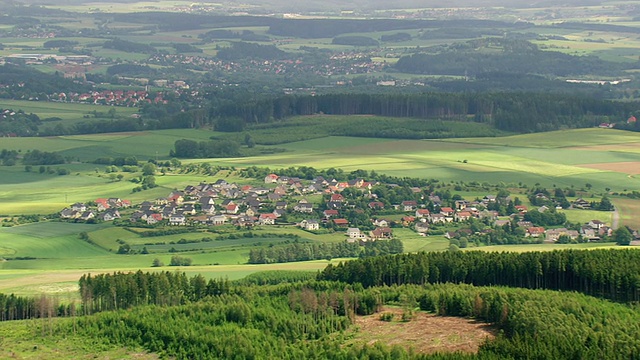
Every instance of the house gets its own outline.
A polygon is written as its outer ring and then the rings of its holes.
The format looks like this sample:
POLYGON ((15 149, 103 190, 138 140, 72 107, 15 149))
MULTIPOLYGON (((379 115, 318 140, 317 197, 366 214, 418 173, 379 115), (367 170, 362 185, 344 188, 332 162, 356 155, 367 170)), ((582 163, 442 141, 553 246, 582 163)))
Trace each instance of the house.
POLYGON ((425 234, 427 233, 429 229, 429 225, 425 222, 417 222, 414 227, 417 233, 418 232, 420 234, 425 234))
POLYGON ((108 200, 106 199, 96 199, 95 201, 97 209, 101 212, 106 210, 110 208, 111 206, 108 202, 108 200))
POLYGON ((275 205, 275 209, 279 209, 283 210, 287 209, 288 204, 287 203, 286 201, 277 201, 275 205))
POLYGON ((456 200, 455 203, 455 209, 458 210, 462 210, 466 208, 470 205, 470 202, 465 200, 456 200))
POLYGON ((179 191, 173 191, 167 198, 168 201, 171 202, 175 203, 177 205, 181 205, 184 201, 184 196, 183 192, 179 191))
POLYGON ((211 196, 201 196, 198 201, 202 207, 209 205, 214 205, 215 203, 215 199, 211 196))
POLYGON ((590 209, 591 207, 591 203, 581 198, 577 198, 572 204, 572 207, 580 209, 590 209))
POLYGON ((163 219, 162 215, 158 213, 154 213, 147 217, 146 220, 147 224, 152 225, 153 225, 163 220, 163 219))
POLYGON ((451 217, 454 216, 455 211, 450 207, 441 207, 440 212, 442 214, 447 217, 451 217))
POLYGON ((169 221, 169 225, 176 226, 181 226, 186 225, 186 218, 184 215, 180 214, 174 214, 170 216, 169 221))
POLYGON ((344 201, 344 197, 340 194, 332 194, 329 201, 334 202, 340 202, 344 201))
POLYGON ((313 212, 313 205, 307 202, 302 202, 301 200, 299 203, 294 206, 294 211, 305 213, 309 213, 313 212))
POLYGON ((87 210, 87 206, 83 203, 75 203, 71 205, 71 209, 75 211, 82 212, 86 211, 87 210))
POLYGON ((401 218, 402 224, 403 226, 407 227, 411 224, 416 221, 415 217, 411 216, 405 216, 401 218))
POLYGON ((533 227, 533 223, 529 221, 518 221, 517 224, 518 227, 527 228, 533 227))
POLYGON ((193 204, 187 204, 182 208, 183 213, 190 215, 194 215, 196 214, 196 210, 193 204))
POLYGON ((469 220, 471 217, 471 213, 467 211, 461 211, 454 214, 454 220, 458 222, 465 221, 469 220))
POLYGON ((417 202, 412 200, 410 201, 403 201, 401 204, 403 211, 413 211, 415 210, 417 206, 417 202))
POLYGON ((347 241, 350 242, 354 242, 360 240, 366 241, 366 236, 365 234, 361 232, 359 228, 348 228, 346 232, 347 237, 348 237, 347 241))
POLYGON ((333 216, 338 216, 339 214, 338 210, 332 209, 328 209, 323 212, 324 217, 328 219, 332 217, 333 216))
POLYGON ((343 202, 341 201, 330 201, 326 203, 327 208, 332 209, 341 209, 343 206, 343 202))
POLYGON ((388 239, 392 237, 392 232, 391 228, 387 227, 378 227, 371 232, 371 238, 374 239, 388 239))
POLYGON ((482 202, 484 203, 495 202, 496 200, 496 196, 492 195, 486 195, 482 198, 482 202))
POLYGON ((415 213, 415 217, 418 219, 421 219, 428 218, 430 214, 430 211, 427 209, 417 209, 415 213))
POLYGON ((384 203, 383 203, 379 201, 372 201, 374 202, 370 202, 368 205, 370 209, 384 209, 384 203))
POLYGON ((510 220, 497 220, 494 222, 494 226, 498 227, 502 227, 502 226, 510 224, 510 220))
POLYGON ((234 220, 234 224, 235 226, 248 227, 253 227, 255 224, 257 220, 258 219, 252 216, 239 216, 234 220))
POLYGON ((82 212, 79 218, 85 221, 95 218, 96 215, 94 211, 90 210, 89 210, 82 212))
POLYGON ((350 187, 360 188, 363 187, 364 181, 365 183, 364 179, 360 178, 348 181, 349 188, 350 187))
POLYGON ((448 222, 447 217, 446 218, 444 214, 439 213, 435 214, 431 214, 430 216, 430 219, 431 223, 436 224, 443 224, 447 222, 448 222))
POLYGON ((265 175, 264 182, 266 184, 277 183, 279 178, 279 176, 273 173, 266 176, 265 175))
POLYGON ((111 209, 99 215, 98 218, 103 221, 113 221, 114 219, 118 219, 120 218, 120 214, 118 210, 116 209, 111 209))
POLYGON ((347 219, 343 219, 342 218, 338 219, 334 219, 332 220, 333 224, 339 227, 346 227, 349 225, 349 221, 347 219))
POLYGON ((226 213, 231 214, 235 214, 239 211, 239 207, 238 205, 234 203, 231 203, 227 205, 224 207, 226 213))
POLYGON ((440 206, 442 202, 439 196, 435 195, 430 195, 428 198, 431 203, 436 206, 440 206))
POLYGON ((389 226, 389 222, 387 220, 383 219, 375 219, 372 221, 375 226, 382 227, 387 227, 389 226))
POLYGON ((73 219, 78 218, 81 214, 82 213, 75 210, 68 208, 64 208, 60 213, 60 217, 66 219, 73 219))
POLYGON ((602 221, 598 220, 592 220, 587 224, 592 228, 598 230, 604 227, 605 225, 602 221))
POLYGON ((284 186, 280 185, 278 185, 273 191, 274 194, 278 195, 283 196, 287 194, 287 190, 284 186))
POLYGON ((268 214, 260 214, 259 217, 259 223, 262 225, 274 225, 277 217, 275 214, 271 213, 266 213, 268 214))
POLYGON ((565 228, 560 228, 556 229, 551 229, 546 231, 545 243, 546 242, 556 242, 560 236, 565 235, 569 236, 572 239, 577 239, 579 235, 578 231, 573 230, 569 230, 565 228))
POLYGON ((533 226, 528 228, 525 234, 525 236, 530 237, 528 236, 535 238, 541 237, 545 233, 545 229, 542 227, 533 227, 533 226))
POLYGON ((528 210, 526 206, 522 205, 515 205, 515 209, 519 212, 520 215, 522 215, 526 214, 528 210))
POLYGON ((580 235, 581 235, 585 238, 586 238, 590 241, 596 241, 600 239, 598 231, 592 227, 588 225, 585 225, 581 227, 580 231, 580 235))
POLYGON ((306 230, 311 231, 315 230, 319 230, 319 222, 316 220, 304 220, 300 223, 300 227, 304 228, 306 230))
POLYGON ((225 224, 227 220, 226 216, 222 215, 215 215, 210 217, 209 218, 209 222, 213 225, 223 225, 225 224))
POLYGON ((215 213, 216 209, 214 205, 212 204, 205 204, 207 205, 202 205, 201 210, 204 214, 211 215, 212 215, 215 213))

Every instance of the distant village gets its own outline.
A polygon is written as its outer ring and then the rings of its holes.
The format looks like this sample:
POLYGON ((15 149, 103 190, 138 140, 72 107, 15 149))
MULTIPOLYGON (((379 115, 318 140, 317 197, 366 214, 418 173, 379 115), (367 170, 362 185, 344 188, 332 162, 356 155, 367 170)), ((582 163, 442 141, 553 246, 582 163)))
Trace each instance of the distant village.
MULTIPOLYGON (((318 177, 311 181, 297 178, 270 174, 265 177, 263 186, 244 185, 228 182, 222 179, 213 182, 187 186, 182 190, 174 190, 168 196, 135 204, 119 198, 100 198, 90 203, 76 203, 58 213, 63 220, 89 222, 118 220, 119 224, 148 227, 177 226, 209 227, 228 224, 243 228, 252 228, 256 226, 295 226, 311 232, 328 229, 343 233, 347 242, 363 242, 394 238, 393 229, 399 227, 410 228, 418 234, 428 236, 434 228, 440 229, 439 234, 451 239, 471 236, 478 232, 489 233, 500 227, 517 227, 520 233, 531 242, 557 243, 561 239, 588 241, 597 241, 612 235, 613 228, 601 221, 594 219, 582 225, 579 230, 563 228, 545 228, 524 220, 529 208, 524 205, 514 205, 515 212, 506 216, 500 216, 497 210, 488 210, 495 201, 511 203, 510 197, 500 199, 491 194, 472 201, 460 199, 443 202, 438 195, 424 193, 424 189, 417 187, 410 189, 420 200, 408 199, 388 206, 371 189, 376 186, 398 187, 394 184, 384 184, 357 179, 344 182, 318 177), (473 230, 468 225, 474 220, 482 221, 486 226, 481 230, 473 230), (319 202, 306 201, 307 196, 317 198, 319 194, 323 200, 319 202), (349 189, 349 197, 343 195, 349 189), (355 202, 352 194, 358 194, 355 202)), ((591 203, 583 199, 576 199, 571 208, 588 209, 591 203)), ((553 211, 547 205, 534 209, 539 212, 553 211)), ((634 245, 640 245, 640 235, 634 231, 634 245)))

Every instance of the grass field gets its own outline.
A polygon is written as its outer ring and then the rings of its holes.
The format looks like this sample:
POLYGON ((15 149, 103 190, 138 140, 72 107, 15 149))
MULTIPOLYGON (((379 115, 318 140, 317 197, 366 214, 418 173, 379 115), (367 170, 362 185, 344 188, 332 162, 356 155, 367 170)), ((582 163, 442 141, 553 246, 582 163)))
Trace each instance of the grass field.
MULTIPOLYGON (((243 167, 253 165, 275 168, 294 166, 310 166, 318 168, 340 167, 347 171, 366 169, 397 176, 435 178, 444 181, 475 181, 493 183, 534 184, 582 187, 589 182, 595 190, 603 192, 607 187, 613 192, 639 188, 640 182, 628 167, 634 164, 640 151, 640 134, 604 129, 583 129, 551 133, 520 135, 498 138, 457 139, 453 141, 429 140, 399 140, 341 137, 328 137, 278 145, 287 152, 246 158, 212 159, 205 160, 214 165, 243 167)), ((142 200, 165 195, 169 190, 208 179, 201 175, 170 175, 157 177, 157 182, 161 187, 147 192, 130 194, 134 185, 126 181, 112 182, 104 175, 94 171, 103 167, 88 164, 66 165, 73 173, 69 176, 57 176, 27 173, 20 167, 0 167, 0 214, 43 213, 54 212, 75 201, 88 201, 100 196, 116 196, 142 200)), ((24 151, 35 148, 45 151, 60 151, 63 155, 82 161, 91 161, 99 157, 135 156, 140 160, 157 158, 166 159, 175 141, 184 138, 200 141, 208 139, 214 132, 185 129, 127 133, 88 135, 45 138, 8 138, 3 140, 2 148, 24 151)))
MULTIPOLYGON (((447 140, 403 140, 360 138, 335 136, 277 145, 287 152, 254 157, 225 159, 185 160, 187 164, 205 161, 213 165, 241 167, 251 165, 267 166, 274 168, 305 165, 319 168, 340 167, 346 171, 365 169, 398 176, 434 178, 447 182, 454 181, 518 184, 534 184, 583 187, 587 182, 593 185, 592 191, 603 193, 605 188, 617 191, 637 189, 640 182, 627 168, 636 162, 640 147, 640 134, 601 129, 583 129, 570 131, 502 137, 447 140)), ((190 244, 172 244, 183 238, 188 240, 201 239, 203 234, 183 234, 154 238, 144 238, 123 229, 77 224, 41 223, 0 230, 0 258, 35 257, 33 260, 10 260, 0 263, 0 291, 27 294, 49 293, 67 297, 75 291, 77 279, 85 273, 144 270, 158 270, 150 266, 156 257, 167 265, 174 254, 192 258, 194 266, 179 269, 191 274, 202 273, 208 278, 223 277, 238 279, 256 271, 282 269, 315 271, 324 268, 328 261, 251 266, 246 264, 250 247, 279 243, 281 239, 265 238, 215 241, 190 244), (146 246, 151 253, 146 255, 116 255, 120 238, 136 249, 146 246), (80 240, 76 234, 86 230, 98 247, 80 240), (183 252, 168 253, 172 247, 183 252), (145 245, 158 242, 163 245, 145 245)), ((135 185, 128 181, 111 181, 103 171, 103 166, 79 163, 62 165, 73 170, 70 176, 60 176, 25 172, 21 166, 0 167, 0 214, 54 213, 76 201, 88 201, 100 197, 121 197, 137 202, 167 195, 173 189, 205 181, 214 182, 219 176, 209 177, 197 174, 172 174, 155 176, 159 188, 136 193, 130 192, 135 185)), ((200 130, 163 130, 143 132, 39 138, 8 138, 3 140, 2 148, 26 150, 36 148, 48 151, 58 151, 77 160, 86 161, 105 156, 135 156, 140 160, 153 158, 166 159, 175 141, 184 138, 200 141, 219 134, 200 130)), ((407 229, 397 229, 396 236, 403 241, 406 251, 440 251, 448 248, 448 240, 440 236, 422 237, 407 229)), ((578 245, 534 245, 481 247, 486 251, 526 251, 577 248, 612 247, 612 244, 582 244, 578 245)), ((614 198, 624 224, 635 226, 640 225, 637 217, 639 201, 614 198)), ((268 232, 295 233, 305 241, 342 242, 344 236, 333 234, 316 235, 297 229, 273 227, 268 232)), ((566 212, 570 221, 583 222, 596 218, 610 223, 611 213, 572 210, 566 212)), ((478 198, 484 194, 464 194, 478 198)))

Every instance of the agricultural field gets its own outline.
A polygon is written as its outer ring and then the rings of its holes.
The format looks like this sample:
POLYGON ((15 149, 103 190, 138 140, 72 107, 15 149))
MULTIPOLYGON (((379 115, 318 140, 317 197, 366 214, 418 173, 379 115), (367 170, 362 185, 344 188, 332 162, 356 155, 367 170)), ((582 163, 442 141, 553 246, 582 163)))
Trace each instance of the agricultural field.
MULTIPOLYGON (((373 170, 391 175, 441 179, 446 182, 467 181, 513 184, 540 184, 548 187, 555 186, 583 188, 587 182, 597 191, 625 192, 638 188, 636 155, 640 148, 640 134, 606 129, 583 129, 569 131, 490 138, 443 140, 401 140, 339 137, 335 136, 277 145, 287 151, 268 155, 240 158, 190 160, 185 163, 205 162, 215 165, 231 167, 267 166, 273 169, 295 166, 309 166, 321 169, 338 166, 348 172, 358 169, 373 170), (562 146, 562 138, 568 146, 562 146)), ((169 174, 157 177, 158 188, 135 194, 131 192, 135 184, 130 183, 126 173, 123 181, 114 181, 103 173, 103 166, 88 164, 65 164, 71 171, 71 175, 61 176, 26 172, 20 167, 0 167, 3 180, 0 184, 0 214, 45 214, 57 211, 69 203, 113 196, 141 200, 166 195, 170 190, 210 179, 206 176, 195 174, 169 174), (68 186, 70 180, 75 184, 72 188, 68 186)), ((217 133, 186 129, 175 130, 54 137, 39 139, 37 149, 44 151, 58 151, 66 157, 85 162, 101 157, 136 156, 139 160, 152 159, 167 160, 174 141, 185 138, 202 141, 217 133)), ((2 148, 24 151, 34 148, 33 138, 8 138, 3 140, 2 148)))

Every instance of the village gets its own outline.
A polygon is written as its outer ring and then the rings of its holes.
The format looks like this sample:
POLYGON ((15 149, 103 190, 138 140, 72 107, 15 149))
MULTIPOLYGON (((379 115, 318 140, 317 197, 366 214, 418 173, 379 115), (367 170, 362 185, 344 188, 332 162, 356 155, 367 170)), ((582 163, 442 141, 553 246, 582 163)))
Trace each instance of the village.
MULTIPOLYGON (((310 232, 329 232, 343 235, 346 242, 363 243, 394 238, 393 228, 409 228, 421 236, 442 235, 448 239, 473 239, 508 234, 512 238, 518 238, 517 243, 569 243, 601 241, 611 236, 613 231, 610 225, 596 219, 570 228, 560 225, 543 227, 535 220, 543 213, 555 213, 556 209, 545 205, 529 209, 527 205, 517 204, 510 196, 502 197, 487 195, 482 198, 469 201, 456 196, 444 200, 434 193, 425 193, 425 189, 418 187, 407 188, 413 196, 397 203, 391 203, 371 190, 381 187, 393 189, 399 185, 366 181, 360 178, 347 181, 328 180, 322 177, 309 180, 268 174, 261 185, 243 185, 220 179, 214 182, 187 186, 181 190, 174 190, 168 196, 133 204, 127 200, 115 198, 101 198, 89 203, 76 203, 58 213, 63 220, 84 222, 107 222, 116 220, 119 225, 145 227, 188 227, 201 228, 230 225, 245 229, 256 227, 282 226, 297 227, 310 232), (498 204, 507 204, 507 213, 494 210, 498 204), (313 202, 306 199, 319 199, 313 202)), ((574 209, 589 209, 592 203, 578 197, 570 206, 574 209)), ((638 232, 634 232, 635 240, 633 245, 640 244, 638 232)), ((545 198, 545 194, 535 194, 540 198, 545 198)))

